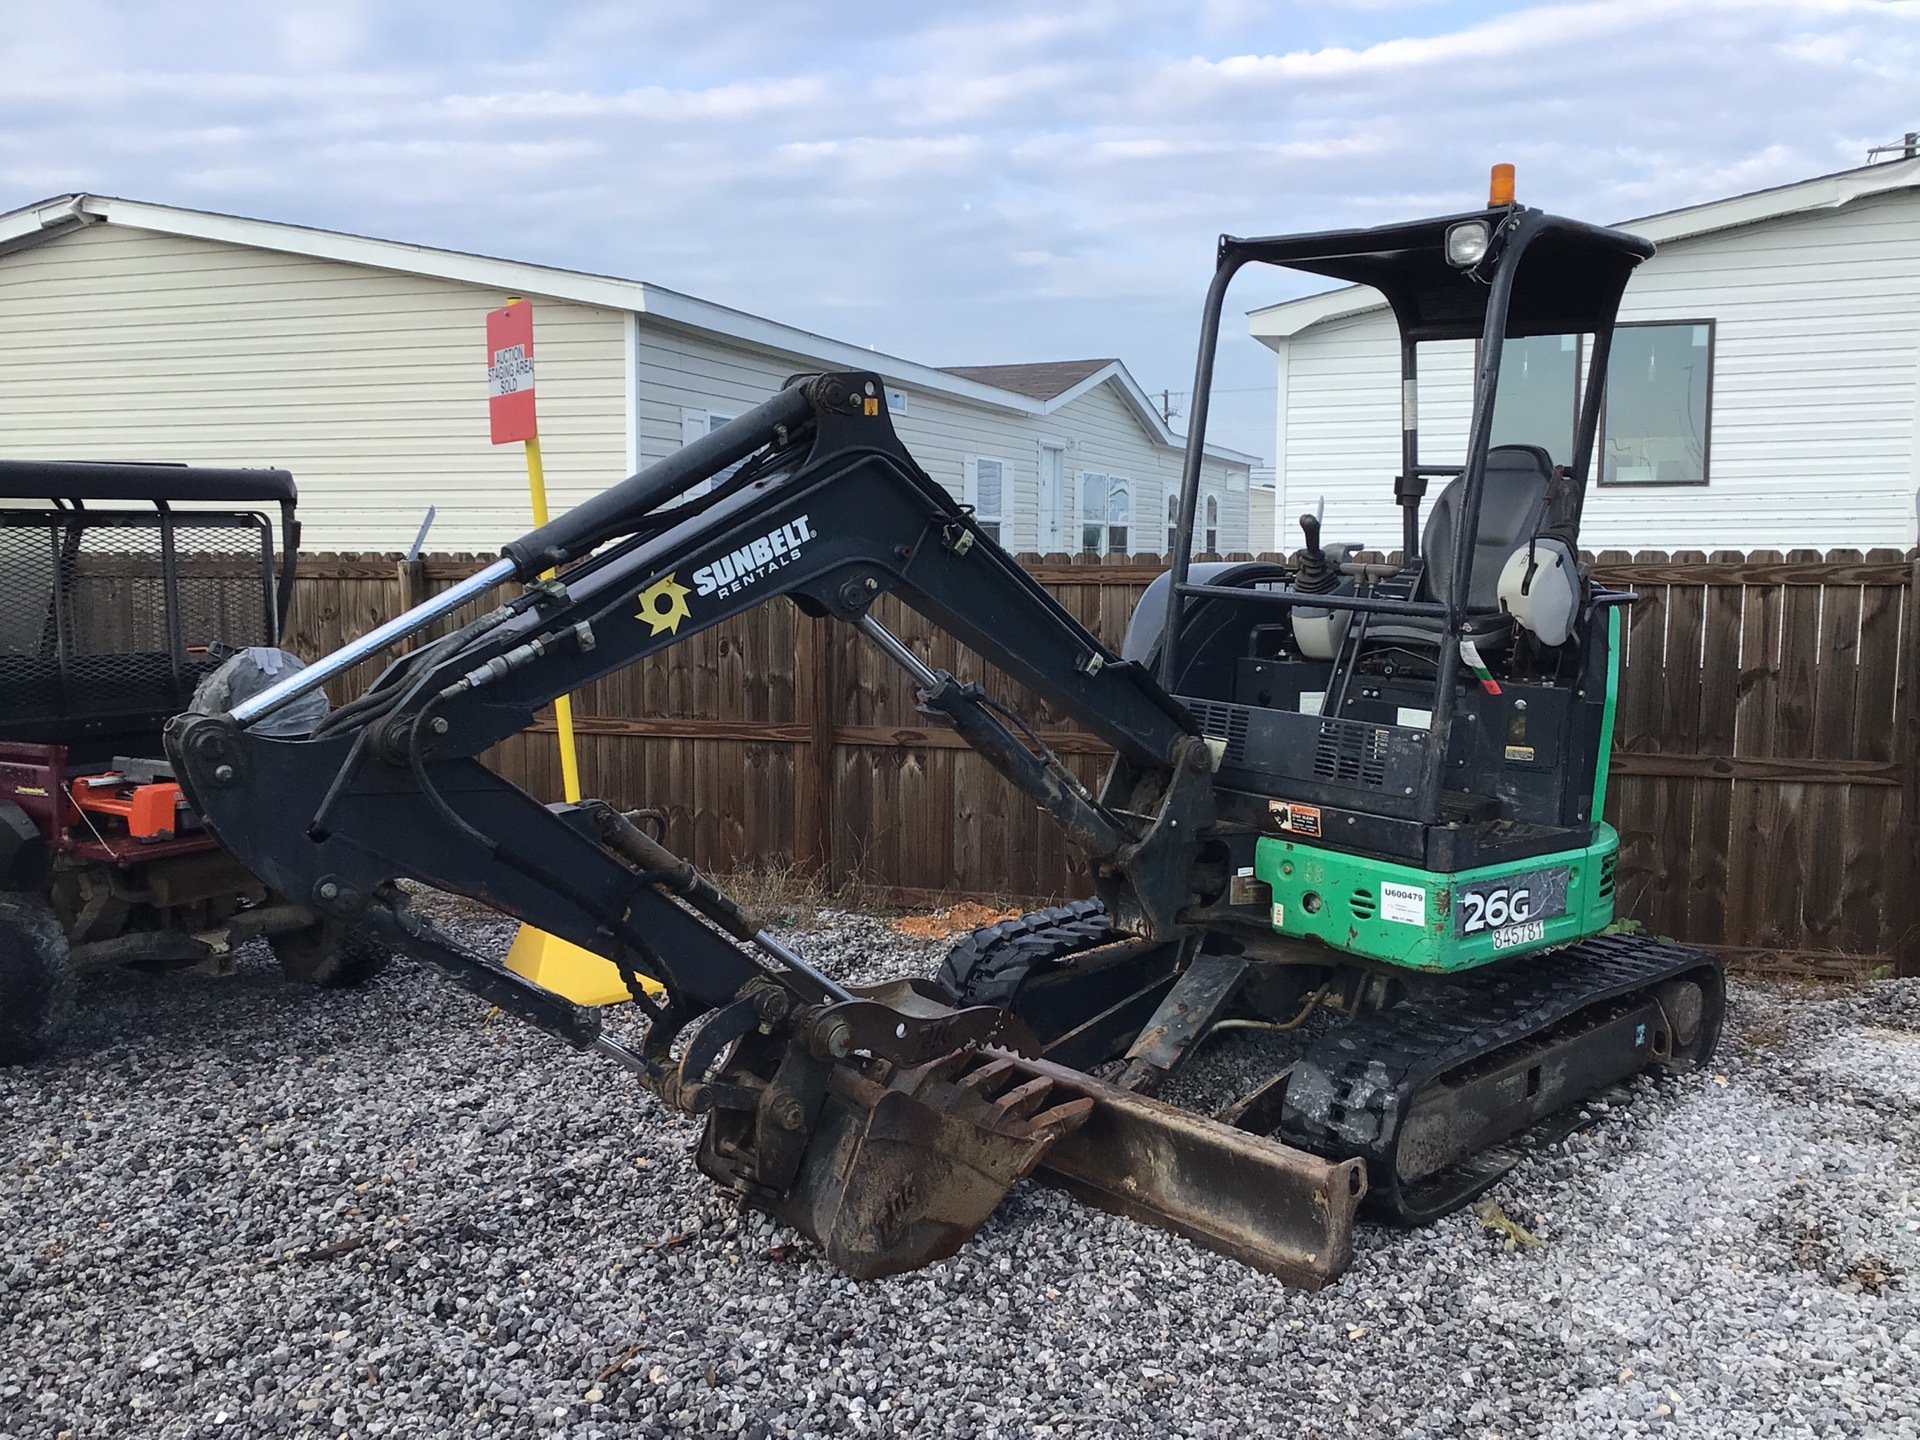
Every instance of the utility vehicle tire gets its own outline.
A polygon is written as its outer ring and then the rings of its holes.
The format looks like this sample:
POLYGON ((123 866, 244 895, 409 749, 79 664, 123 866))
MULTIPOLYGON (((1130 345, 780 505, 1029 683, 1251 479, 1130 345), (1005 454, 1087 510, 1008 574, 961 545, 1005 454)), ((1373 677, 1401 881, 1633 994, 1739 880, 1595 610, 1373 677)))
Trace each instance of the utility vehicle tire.
POLYGON ((1111 936, 1103 903, 1095 898, 1034 912, 971 931, 954 945, 938 972, 937 982, 959 1001, 969 1005, 1012 1007, 1020 988, 1036 968, 1047 968, 1070 953, 1100 944, 1111 936))
POLYGON ((75 989, 65 934, 53 910, 39 894, 0 890, 0 1066, 23 1064, 42 1058, 55 1046, 73 1015, 75 989))
POLYGON ((334 920, 324 920, 313 926, 268 937, 269 943, 286 979, 329 989, 357 988, 377 976, 391 963, 392 953, 364 932, 334 920))

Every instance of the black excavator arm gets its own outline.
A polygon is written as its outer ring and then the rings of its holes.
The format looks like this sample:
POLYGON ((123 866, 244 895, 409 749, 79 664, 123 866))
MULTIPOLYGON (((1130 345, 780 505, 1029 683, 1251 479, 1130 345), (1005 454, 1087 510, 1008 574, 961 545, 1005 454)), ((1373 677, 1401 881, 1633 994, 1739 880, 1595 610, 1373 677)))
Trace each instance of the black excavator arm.
MULTIPOLYGON (((272 739, 247 728, 274 703, 272 691, 230 716, 182 716, 171 739, 186 786, 213 830, 281 890, 357 920, 387 883, 403 876, 478 898, 661 983, 679 1004, 723 1005, 755 974, 755 964, 647 882, 604 805, 543 807, 474 758, 532 724, 542 706, 778 594, 860 627, 913 675, 924 712, 947 723, 1069 829, 1115 896, 1113 911, 1150 938, 1175 937, 1196 835, 1211 817, 1205 741, 1148 672, 1110 653, 995 545, 984 542, 969 513, 923 473, 896 439, 872 376, 811 376, 703 441, 506 547, 500 568, 531 584, 515 599, 451 636, 406 655, 310 739, 272 739), (890 591, 1112 744, 1136 777, 1124 809, 1096 800, 1056 758, 1026 745, 979 688, 932 670, 870 616, 872 601, 890 591), (708 495, 669 505, 745 455, 757 457, 708 495)), ((801 979, 806 1000, 820 999, 818 983, 801 979)), ((319 666, 292 683, 317 684, 319 666)))
POLYGON ((1152 942, 1181 939, 1183 910, 1209 899, 1197 859, 1213 814, 1212 755, 1192 720, 1147 671, 1104 648, 1001 550, 899 444, 874 375, 806 376, 740 419, 513 543, 482 574, 224 714, 179 716, 167 736, 181 785, 214 834, 275 889, 364 927, 516 1015, 630 1067, 666 1103, 710 1117, 699 1163, 730 1188, 806 1231, 850 1274, 889 1274, 953 1252, 1049 1151, 1081 1192, 1315 1284, 1344 1265, 1358 1171, 1276 1146, 1248 1152, 1248 1136, 1020 1056, 1033 1048, 1017 1022, 996 1008, 957 1009, 937 987, 903 981, 854 993, 819 973, 696 871, 604 801, 542 806, 477 759, 556 698, 777 595, 859 627, 913 676, 924 713, 944 721, 1063 824, 1085 851, 1116 926, 1152 942), (611 960, 649 1021, 637 1049, 602 1034, 599 1012, 579 1007, 449 940, 407 907, 402 877, 467 896, 611 960), (929 668, 869 613, 891 592, 1115 747, 1116 761, 1098 797, 1052 755, 1023 741, 981 689, 929 668), (275 738, 250 727, 264 715, 394 640, 425 630, 469 600, 516 579, 525 587, 505 604, 396 660, 373 686, 306 738, 275 738), (1190 1162, 1159 1201, 1131 1172, 1141 1149, 1218 1155, 1231 1180, 1190 1162), (1093 1119, 1084 1144, 1054 1148, 1093 1119))

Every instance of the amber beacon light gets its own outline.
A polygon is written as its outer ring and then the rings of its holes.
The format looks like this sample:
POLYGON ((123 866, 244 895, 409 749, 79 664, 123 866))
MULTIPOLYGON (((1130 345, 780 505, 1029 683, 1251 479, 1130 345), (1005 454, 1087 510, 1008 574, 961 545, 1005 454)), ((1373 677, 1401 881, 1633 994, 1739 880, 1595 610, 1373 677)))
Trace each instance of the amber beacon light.
POLYGON ((1490 208, 1512 205, 1515 201, 1515 170, 1513 164, 1500 163, 1492 166, 1491 172, 1488 203, 1490 208))

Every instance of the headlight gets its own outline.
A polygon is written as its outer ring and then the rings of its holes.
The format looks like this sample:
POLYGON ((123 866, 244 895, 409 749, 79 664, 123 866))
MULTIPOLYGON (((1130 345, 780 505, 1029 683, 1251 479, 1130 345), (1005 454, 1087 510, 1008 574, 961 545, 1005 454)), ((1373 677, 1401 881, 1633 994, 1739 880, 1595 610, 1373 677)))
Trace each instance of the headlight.
POLYGON ((1456 267, 1464 269, 1477 265, 1487 252, 1490 238, 1488 226, 1482 221, 1466 221, 1451 227, 1445 235, 1445 251, 1448 262, 1456 267))

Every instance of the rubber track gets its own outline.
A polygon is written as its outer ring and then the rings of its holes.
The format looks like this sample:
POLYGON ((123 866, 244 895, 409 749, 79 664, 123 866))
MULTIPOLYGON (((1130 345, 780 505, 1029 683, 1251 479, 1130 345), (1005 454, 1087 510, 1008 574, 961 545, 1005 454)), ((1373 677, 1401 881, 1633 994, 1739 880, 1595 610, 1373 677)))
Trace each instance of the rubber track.
MULTIPOLYGON (((1634 936, 1600 936, 1530 960, 1432 985, 1405 1004, 1366 1016, 1327 1033, 1295 1065, 1278 1134, 1286 1142, 1334 1159, 1358 1156, 1368 1161, 1371 1185, 1368 1202, 1377 1215, 1405 1223, 1423 1223, 1473 1197, 1499 1177, 1512 1162, 1468 1166, 1473 1182, 1439 1207, 1411 1209, 1402 1201, 1394 1161, 1399 1128, 1417 1094, 1438 1077, 1551 1028, 1591 1005, 1643 991, 1667 979, 1706 968, 1719 975, 1719 961, 1704 951, 1634 936)), ((1722 1000, 1718 993, 1708 995, 1708 1052, 1720 1020, 1722 1000)))
POLYGON ((957 942, 942 964, 936 979, 953 997, 968 1004, 1010 1007, 1019 988, 1035 966, 1099 944, 1112 937, 1103 903, 1095 898, 1034 912, 974 930, 957 942))

